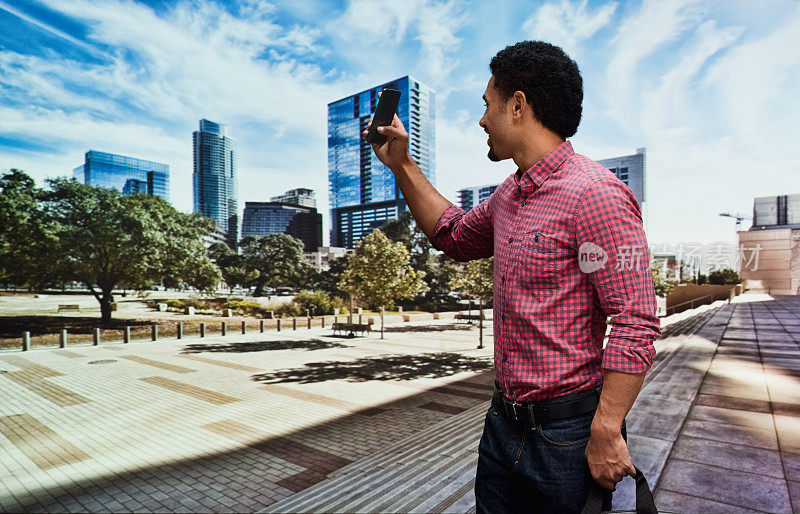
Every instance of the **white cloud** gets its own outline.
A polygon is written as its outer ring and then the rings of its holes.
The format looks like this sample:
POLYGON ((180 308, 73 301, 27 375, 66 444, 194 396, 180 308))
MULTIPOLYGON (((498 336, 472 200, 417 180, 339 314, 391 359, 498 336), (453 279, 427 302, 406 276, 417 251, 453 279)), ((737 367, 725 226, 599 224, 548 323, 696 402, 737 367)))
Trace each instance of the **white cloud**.
POLYGON ((561 0, 557 2, 548 2, 543 5, 530 17, 523 23, 523 30, 529 38, 546 41, 560 46, 574 59, 575 55, 579 53, 581 44, 592 37, 599 30, 608 24, 617 9, 617 4, 614 2, 603 5, 592 11, 588 10, 588 0, 583 0, 579 3, 561 0))

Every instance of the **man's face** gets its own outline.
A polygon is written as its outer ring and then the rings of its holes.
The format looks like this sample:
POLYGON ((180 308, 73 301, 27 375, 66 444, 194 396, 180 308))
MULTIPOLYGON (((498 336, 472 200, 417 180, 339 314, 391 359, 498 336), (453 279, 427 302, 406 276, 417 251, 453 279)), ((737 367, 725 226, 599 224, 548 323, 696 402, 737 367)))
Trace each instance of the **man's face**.
POLYGON ((507 148, 509 131, 510 119, 507 109, 507 101, 502 99, 502 95, 494 86, 494 77, 492 76, 489 81, 485 92, 483 98, 487 108, 479 122, 479 124, 489 136, 487 143, 489 147, 488 156, 490 160, 495 162, 510 158, 510 154, 507 148))

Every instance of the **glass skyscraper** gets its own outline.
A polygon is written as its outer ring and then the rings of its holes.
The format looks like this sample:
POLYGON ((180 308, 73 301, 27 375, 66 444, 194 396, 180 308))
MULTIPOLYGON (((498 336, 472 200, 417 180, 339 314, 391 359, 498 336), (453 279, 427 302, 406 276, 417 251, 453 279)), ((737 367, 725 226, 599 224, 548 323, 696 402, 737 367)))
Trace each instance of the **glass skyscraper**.
POLYGON ((398 89, 401 94, 398 109, 398 116, 409 133, 409 152, 430 182, 435 185, 435 94, 432 89, 409 76, 398 79, 328 104, 328 146, 329 196, 331 207, 331 246, 353 248, 361 238, 390 219, 396 219, 405 208, 405 203, 391 171, 378 160, 368 143, 361 139, 361 133, 366 127, 378 103, 378 93, 383 89, 398 89))
POLYGON ((246 202, 242 222, 242 237, 253 236, 265 236, 280 233, 288 234, 302 241, 306 252, 315 252, 322 244, 322 215, 314 208, 286 202, 246 202))
POLYGON ((220 230, 226 233, 231 246, 236 247, 239 239, 238 226, 239 221, 236 167, 236 141, 228 136, 226 126, 203 119, 199 123, 199 131, 193 132, 194 170, 193 178, 194 196, 194 212, 214 220, 220 230))
POLYGON ((73 175, 80 182, 91 186, 117 189, 126 194, 142 193, 161 197, 169 202, 169 166, 165 164, 119 155, 90 150, 85 155, 85 160, 83 165, 74 168, 73 175))

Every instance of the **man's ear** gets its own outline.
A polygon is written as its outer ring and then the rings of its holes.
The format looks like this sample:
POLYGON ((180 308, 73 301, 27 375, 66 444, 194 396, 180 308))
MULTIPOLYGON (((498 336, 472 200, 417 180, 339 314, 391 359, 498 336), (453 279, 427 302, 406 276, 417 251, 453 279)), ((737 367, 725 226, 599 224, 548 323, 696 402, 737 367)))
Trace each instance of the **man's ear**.
POLYGON ((512 115, 515 117, 521 117, 525 111, 527 103, 525 95, 522 91, 515 91, 512 98, 512 115))

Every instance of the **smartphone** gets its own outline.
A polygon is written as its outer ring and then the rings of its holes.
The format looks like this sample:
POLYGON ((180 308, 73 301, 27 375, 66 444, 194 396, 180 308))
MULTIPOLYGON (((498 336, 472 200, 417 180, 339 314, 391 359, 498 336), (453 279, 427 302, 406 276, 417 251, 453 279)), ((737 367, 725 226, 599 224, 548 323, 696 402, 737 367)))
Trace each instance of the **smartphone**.
POLYGON ((366 138, 367 141, 372 144, 385 144, 387 137, 377 131, 377 127, 391 125, 393 119, 396 113, 401 93, 397 90, 389 89, 383 89, 376 108, 369 131, 366 138))

